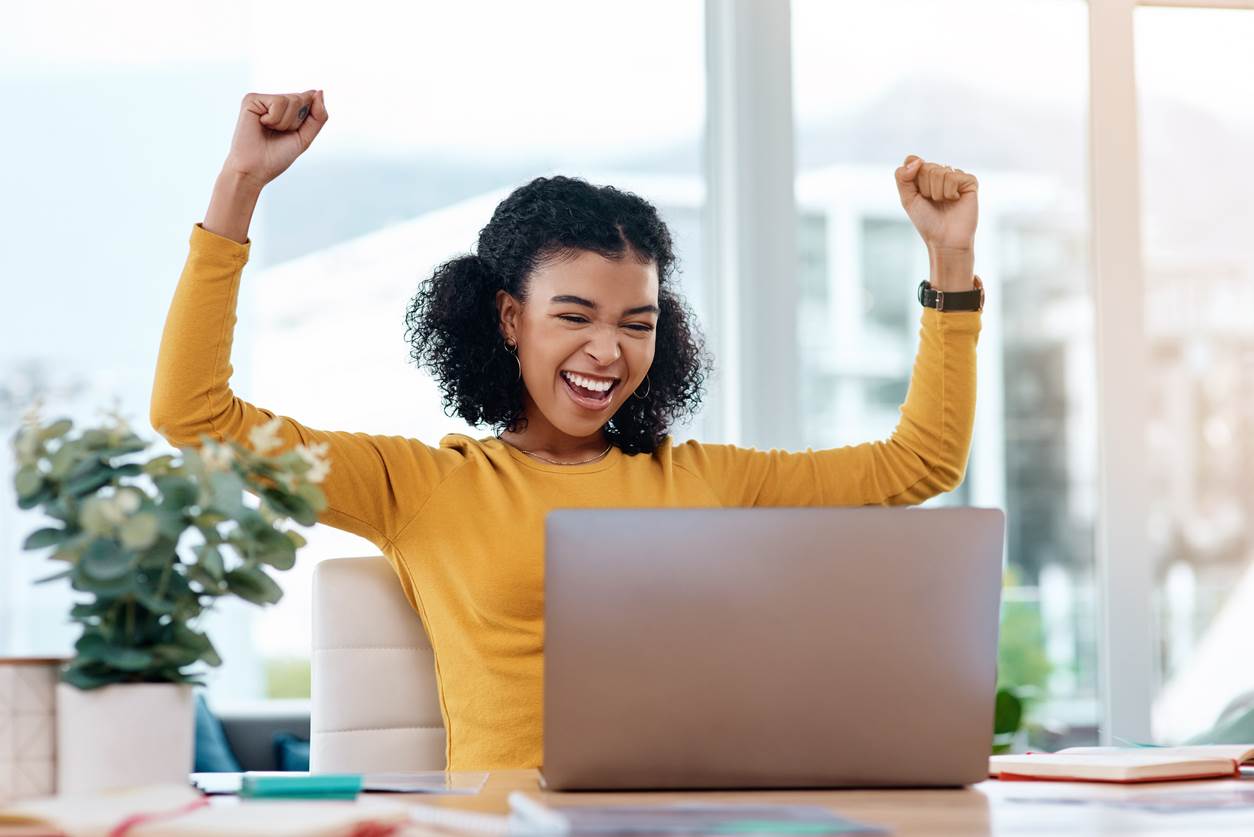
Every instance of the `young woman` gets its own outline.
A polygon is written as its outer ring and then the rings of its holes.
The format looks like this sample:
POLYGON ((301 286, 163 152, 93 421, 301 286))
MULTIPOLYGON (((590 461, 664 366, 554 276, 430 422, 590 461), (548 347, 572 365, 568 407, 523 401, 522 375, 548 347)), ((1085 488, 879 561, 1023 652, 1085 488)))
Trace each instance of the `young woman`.
MULTIPOLYGON (((476 252, 444 263, 418 291, 407 317, 413 357, 435 374, 448 406, 472 425, 493 427, 498 433, 479 439, 449 434, 436 448, 412 438, 317 430, 282 416, 275 423, 284 446, 325 444, 331 467, 323 485, 329 504, 320 521, 371 540, 390 561, 435 650, 450 770, 538 767, 542 755, 543 520, 555 507, 798 506, 916 503, 960 484, 967 460, 974 410, 979 291, 972 271, 977 187, 974 176, 911 156, 895 173, 901 202, 931 252, 931 287, 946 294, 940 307, 923 307, 920 346, 900 423, 888 441, 798 453, 688 442, 676 446, 666 433, 673 419, 696 410, 708 365, 695 324, 672 286, 673 240, 651 204, 634 195, 564 177, 535 179, 504 199, 480 234, 476 252)), ((248 226, 260 191, 308 148, 329 118, 321 90, 287 95, 250 94, 244 97, 232 144, 203 222, 193 226, 189 254, 165 325, 151 404, 152 425, 174 445, 197 445, 200 434, 240 441, 276 415, 235 397, 228 384, 238 285, 249 253, 248 226)))

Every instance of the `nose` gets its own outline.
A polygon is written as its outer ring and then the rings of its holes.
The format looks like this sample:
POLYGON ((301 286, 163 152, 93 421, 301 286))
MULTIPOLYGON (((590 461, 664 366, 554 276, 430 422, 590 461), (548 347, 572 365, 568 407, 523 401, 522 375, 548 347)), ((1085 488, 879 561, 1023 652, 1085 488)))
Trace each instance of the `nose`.
POLYGON ((617 329, 613 326, 607 326, 593 329, 585 348, 588 355, 600 366, 608 366, 622 356, 617 329))

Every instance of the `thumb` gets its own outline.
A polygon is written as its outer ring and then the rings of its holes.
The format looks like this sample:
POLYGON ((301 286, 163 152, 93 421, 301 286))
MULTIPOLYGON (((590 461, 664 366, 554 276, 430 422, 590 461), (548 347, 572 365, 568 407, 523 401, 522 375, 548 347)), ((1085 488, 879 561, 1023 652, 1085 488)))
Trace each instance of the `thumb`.
POLYGON ((305 147, 309 146, 325 124, 329 117, 323 97, 323 91, 315 90, 309 113, 307 117, 298 128, 298 132, 305 147))
POLYGON ((908 155, 902 165, 895 170, 895 177, 902 205, 907 208, 918 194, 918 190, 915 179, 922 165, 922 159, 915 155, 908 155))

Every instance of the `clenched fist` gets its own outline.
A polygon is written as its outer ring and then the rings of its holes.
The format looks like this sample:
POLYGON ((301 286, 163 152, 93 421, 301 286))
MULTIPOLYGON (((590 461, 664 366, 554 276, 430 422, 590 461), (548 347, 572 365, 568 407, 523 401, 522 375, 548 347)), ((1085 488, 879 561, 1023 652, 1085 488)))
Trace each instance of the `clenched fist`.
POLYGON ((224 169, 234 172, 252 182, 259 188, 278 177, 308 148, 328 120, 328 114, 321 90, 309 90, 296 94, 272 94, 250 93, 243 98, 239 116, 224 169))
POLYGON ((901 202, 911 221, 931 251, 969 251, 973 248, 978 216, 977 196, 978 182, 975 176, 948 166, 926 162, 914 155, 909 155, 895 173, 901 202))

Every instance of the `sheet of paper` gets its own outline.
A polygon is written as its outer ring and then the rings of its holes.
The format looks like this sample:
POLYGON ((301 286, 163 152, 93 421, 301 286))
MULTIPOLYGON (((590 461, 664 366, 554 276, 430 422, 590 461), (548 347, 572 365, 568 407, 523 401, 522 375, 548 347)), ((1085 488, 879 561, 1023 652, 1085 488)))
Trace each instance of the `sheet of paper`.
POLYGON ((826 808, 818 806, 735 804, 678 804, 674 805, 574 806, 547 806, 550 811, 563 815, 569 822, 570 834, 607 835, 656 834, 675 835, 699 834, 706 835, 802 835, 806 836, 886 833, 885 829, 846 818, 826 808))

